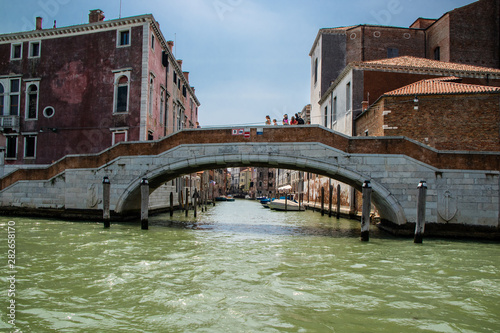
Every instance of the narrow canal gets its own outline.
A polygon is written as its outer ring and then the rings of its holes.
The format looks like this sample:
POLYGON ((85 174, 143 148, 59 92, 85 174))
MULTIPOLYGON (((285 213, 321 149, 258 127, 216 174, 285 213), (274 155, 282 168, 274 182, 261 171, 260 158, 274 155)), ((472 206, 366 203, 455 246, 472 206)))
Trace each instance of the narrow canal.
MULTIPOLYGON (((185 218, 183 212, 151 218, 149 230, 141 230, 139 224, 112 224, 110 229, 103 229, 102 224, 36 219, 0 217, 2 259, 8 257, 7 230, 9 221, 15 221, 16 267, 15 294, 17 327, 23 332, 363 332, 498 332, 500 328, 500 243, 426 239, 422 245, 413 244, 413 239, 397 239, 372 229, 369 242, 359 242, 359 222, 325 217, 313 212, 275 212, 264 208, 256 201, 238 200, 234 202, 223 202, 194 217, 185 218)), ((2 279, 0 331, 8 331, 8 274, 3 273, 2 279)), ((6 258, 1 266, 8 266, 6 258)))

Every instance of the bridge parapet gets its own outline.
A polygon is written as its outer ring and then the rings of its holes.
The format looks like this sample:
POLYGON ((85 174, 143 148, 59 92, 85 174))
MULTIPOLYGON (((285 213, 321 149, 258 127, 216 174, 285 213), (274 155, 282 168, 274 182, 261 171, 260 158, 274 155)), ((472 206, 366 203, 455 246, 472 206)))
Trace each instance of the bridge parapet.
POLYGON ((48 167, 39 169, 19 170, 2 179, 0 206, 23 209, 52 209, 76 211, 96 211, 101 209, 102 179, 106 175, 111 182, 111 210, 116 214, 124 215, 138 211, 141 178, 148 178, 152 190, 167 181, 183 174, 209 169, 242 166, 262 166, 286 168, 311 172, 334 178, 360 189, 363 181, 370 180, 373 188, 372 199, 383 219, 399 225, 415 221, 416 213, 417 184, 423 179, 428 183, 428 201, 426 215, 429 223, 451 223, 459 225, 485 226, 498 229, 499 213, 499 153, 441 152, 405 138, 394 137, 378 138, 351 138, 317 126, 281 126, 277 127, 264 127, 262 134, 257 134, 257 129, 251 129, 249 138, 239 135, 233 135, 231 128, 184 130, 159 141, 120 143, 97 155, 68 156, 48 167))

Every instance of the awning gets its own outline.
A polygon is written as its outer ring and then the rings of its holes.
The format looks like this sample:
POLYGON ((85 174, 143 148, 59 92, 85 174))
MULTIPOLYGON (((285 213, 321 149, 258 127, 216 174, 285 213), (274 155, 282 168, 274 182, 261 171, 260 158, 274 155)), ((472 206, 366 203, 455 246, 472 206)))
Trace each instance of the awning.
POLYGON ((292 188, 292 186, 290 185, 286 185, 281 187, 280 188, 279 186, 278 191, 291 190, 292 188))

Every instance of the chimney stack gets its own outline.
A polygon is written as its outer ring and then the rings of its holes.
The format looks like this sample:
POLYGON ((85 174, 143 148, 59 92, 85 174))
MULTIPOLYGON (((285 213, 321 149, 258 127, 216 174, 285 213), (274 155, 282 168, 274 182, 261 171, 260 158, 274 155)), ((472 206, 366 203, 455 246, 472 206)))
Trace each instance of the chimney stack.
POLYGON ((94 9, 96 10, 90 10, 89 17, 89 23, 94 23, 103 21, 105 17, 103 11, 99 9, 94 9))
POLYGON ((177 62, 181 70, 182 70, 182 65, 183 61, 179 59, 178 61, 177 59, 177 62))
POLYGON ((368 109, 369 105, 369 102, 367 101, 362 101, 362 112, 363 112, 368 109))
POLYGON ((171 41, 167 41, 167 44, 169 48, 171 53, 173 52, 173 50, 174 42, 170 40, 171 41))
POLYGON ((188 83, 189 81, 189 72, 183 72, 185 78, 188 83))
POLYGON ((42 19, 43 21, 42 17, 36 17, 36 30, 42 30, 42 19))

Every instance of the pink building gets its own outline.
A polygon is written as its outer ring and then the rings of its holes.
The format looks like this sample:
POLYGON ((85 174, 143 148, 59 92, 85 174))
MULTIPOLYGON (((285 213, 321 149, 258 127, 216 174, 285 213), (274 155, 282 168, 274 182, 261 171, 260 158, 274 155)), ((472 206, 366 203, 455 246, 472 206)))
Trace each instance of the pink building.
POLYGON ((105 21, 102 10, 92 10, 89 15, 89 23, 67 27, 43 29, 41 17, 37 19, 36 30, 0 35, 0 164, 48 164, 68 154, 85 154, 96 153, 120 141, 133 141, 156 140, 184 128, 192 128, 196 126, 200 104, 195 94, 194 88, 190 86, 188 73, 182 71, 182 61, 175 59, 172 52, 173 42, 165 40, 152 14, 105 21))

